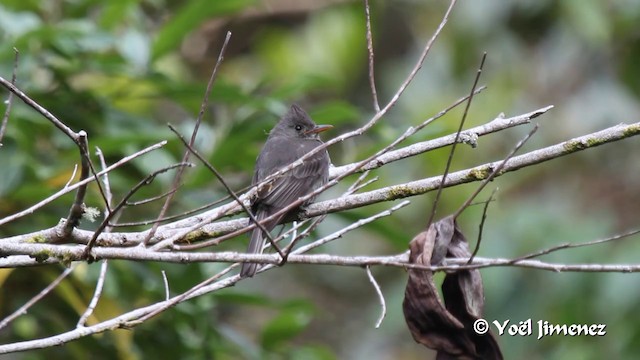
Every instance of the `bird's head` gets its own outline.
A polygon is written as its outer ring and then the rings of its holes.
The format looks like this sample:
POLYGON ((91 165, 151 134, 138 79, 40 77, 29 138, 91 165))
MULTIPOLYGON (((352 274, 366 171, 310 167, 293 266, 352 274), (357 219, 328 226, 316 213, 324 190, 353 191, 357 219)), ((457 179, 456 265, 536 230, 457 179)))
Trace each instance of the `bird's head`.
POLYGON ((281 136, 295 138, 318 138, 318 134, 333 127, 332 125, 316 125, 307 113, 302 108, 295 104, 293 104, 289 110, 281 119, 274 129, 272 131, 270 135, 273 136, 281 136))

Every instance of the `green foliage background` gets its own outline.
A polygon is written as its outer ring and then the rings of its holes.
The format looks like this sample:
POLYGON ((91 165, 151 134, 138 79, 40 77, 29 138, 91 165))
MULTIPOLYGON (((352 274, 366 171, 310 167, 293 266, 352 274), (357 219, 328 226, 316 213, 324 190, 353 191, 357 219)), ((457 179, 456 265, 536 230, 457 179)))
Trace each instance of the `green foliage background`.
MULTIPOLYGON (((293 2, 281 1, 61 0, 57 1, 5 0, 0 4, 0 74, 10 79, 15 47, 20 53, 17 86, 75 130, 87 130, 92 148, 100 147, 110 162, 166 138, 170 144, 110 174, 116 200, 149 172, 178 160, 184 150, 166 127, 167 121, 189 134, 226 29, 234 32, 196 145, 237 189, 249 184, 253 163, 267 132, 292 101, 303 105, 317 122, 335 124, 334 135, 360 125, 373 114, 368 83, 363 3, 346 1, 293 2)), ((623 122, 636 122, 640 117, 640 2, 636 0, 580 1, 525 0, 514 2, 461 0, 419 75, 389 115, 368 134, 330 148, 333 164, 340 165, 362 158, 468 92, 483 50, 489 53, 482 82, 490 87, 474 100, 468 126, 481 124, 504 112, 508 117, 551 104, 556 108, 540 119, 541 129, 523 152, 623 122)), ((373 327, 380 310, 375 294, 362 269, 287 265, 223 291, 188 302, 131 331, 117 330, 52 348, 15 355, 20 359, 140 359, 145 358, 216 359, 422 359, 433 354, 413 342, 402 317, 401 304, 407 275, 400 269, 374 268, 387 300, 388 312, 380 330, 373 327)), ((480 256, 513 257, 561 243, 591 240, 638 226, 640 207, 640 145, 635 138, 502 176, 492 186, 501 188, 485 228, 480 256)), ((484 269, 487 320, 546 320, 552 323, 607 323, 606 337, 499 337, 506 358, 551 359, 633 359, 640 350, 640 317, 637 312, 640 284, 637 274, 553 273, 515 268, 484 269)), ((54 193, 67 182, 78 159, 76 147, 50 123, 20 102, 15 100, 0 157, 0 217, 14 213, 54 193)), ((384 104, 395 91, 444 14, 445 1, 371 1, 378 91, 384 104)), ((175 265, 112 261, 94 323, 165 297, 160 271, 165 269, 174 295, 222 268, 223 264, 175 265)), ((100 265, 81 264, 59 288, 0 333, 0 343, 50 336, 74 327, 92 294, 100 265)), ((425 226, 433 195, 413 197, 411 206, 391 217, 352 233, 321 251, 340 254, 386 254, 404 251, 410 239, 425 226)), ((0 315, 7 316, 63 271, 58 265, 31 269, 0 269, 0 315)), ((555 253, 544 258, 555 262, 638 263, 638 236, 615 243, 555 253)), ((446 160, 447 148, 387 166, 375 172, 381 186, 440 174, 446 160)), ((460 149, 454 163, 455 170, 503 157, 528 130, 524 127, 481 138, 477 149, 460 149)), ((177 214, 224 196, 224 190, 202 166, 190 170, 172 210, 177 214)), ((0 228, 0 236, 5 237, 54 226, 68 212, 71 194, 28 217, 0 228)), ((387 207, 383 204, 329 216, 318 236, 387 207)), ((462 112, 458 110, 423 130, 414 141, 454 132, 462 112)), ((445 191, 440 215, 458 207, 476 185, 472 184, 445 191)), ((158 203, 126 210, 122 222, 154 218, 158 203)), ((471 239, 476 237, 480 209, 476 207, 464 214, 463 226, 471 239)), ((166 191, 172 178, 168 173, 139 194, 139 199, 166 191)), ((96 187, 92 187, 86 204, 101 207, 96 187)), ((225 249, 244 250, 245 239, 225 244, 225 249)), ((339 188, 323 196, 337 196, 339 188)), ((82 229, 97 225, 83 222, 82 229)))

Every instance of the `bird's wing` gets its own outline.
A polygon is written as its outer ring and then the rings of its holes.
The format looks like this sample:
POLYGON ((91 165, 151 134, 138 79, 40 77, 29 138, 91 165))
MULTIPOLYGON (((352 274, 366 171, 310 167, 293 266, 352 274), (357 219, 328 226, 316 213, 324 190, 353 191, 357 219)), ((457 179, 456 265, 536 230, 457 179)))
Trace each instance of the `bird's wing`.
MULTIPOLYGON (((266 186, 258 195, 258 203, 262 206, 270 206, 276 208, 283 208, 315 189, 317 183, 322 183, 326 182, 328 159, 327 151, 321 151, 305 160, 303 164, 289 172, 286 173, 273 181, 270 186, 266 186)), ((279 151, 280 157, 286 159, 279 164, 254 175, 254 184, 259 179, 261 180, 274 173, 281 168, 290 164, 307 153, 320 144, 317 142, 310 142, 307 146, 296 149, 286 148, 281 150, 274 146, 274 151, 279 151), (288 153, 289 155, 281 156, 288 153)), ((268 154, 261 154, 261 156, 268 156, 268 154)))

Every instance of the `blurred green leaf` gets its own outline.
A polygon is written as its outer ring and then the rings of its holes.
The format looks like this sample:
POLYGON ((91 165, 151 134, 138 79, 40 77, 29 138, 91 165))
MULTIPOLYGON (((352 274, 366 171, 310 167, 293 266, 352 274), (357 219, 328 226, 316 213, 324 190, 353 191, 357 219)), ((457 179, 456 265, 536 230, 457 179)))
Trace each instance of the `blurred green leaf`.
POLYGON ((242 10, 249 5, 253 4, 256 0, 227 0, 221 1, 195 0, 187 3, 163 26, 157 35, 152 51, 152 58, 157 59, 177 47, 184 37, 203 22, 208 19, 242 10))
POLYGON ((314 121, 319 124, 330 124, 335 126, 346 123, 357 123, 357 120, 361 120, 361 114, 358 108, 344 101, 338 101, 327 102, 313 108, 313 110, 309 112, 314 121))
POLYGON ((261 294, 242 293, 234 291, 230 291, 221 291, 214 294, 215 298, 221 303, 231 304, 238 305, 258 305, 273 304, 273 302, 261 294))
POLYGON ((140 69, 145 69, 148 64, 150 55, 150 40, 148 35, 133 29, 131 29, 121 36, 117 46, 122 56, 129 61, 130 64, 140 69))
POLYGON ((278 349, 286 342, 290 340, 304 330, 308 325, 312 318, 312 311, 307 307, 295 306, 283 309, 281 313, 271 320, 263 329, 261 339, 262 348, 273 351, 278 349))
POLYGON ((300 346, 293 349, 290 355, 292 359, 301 360, 333 360, 338 358, 331 350, 323 346, 300 346))
MULTIPOLYGON (((24 154, 18 150, 16 146, 4 140, 3 145, 0 149, 0 169, 3 169, 0 172, 0 198, 7 194, 20 184, 22 183, 23 171, 24 154)), ((0 213, 3 213, 1 206, 0 204, 0 213)))
POLYGON ((1 5, 0 6, 0 28, 5 34, 5 36, 12 37, 18 37, 26 33, 36 29, 41 25, 41 21, 35 14, 28 12, 11 12, 1 5))

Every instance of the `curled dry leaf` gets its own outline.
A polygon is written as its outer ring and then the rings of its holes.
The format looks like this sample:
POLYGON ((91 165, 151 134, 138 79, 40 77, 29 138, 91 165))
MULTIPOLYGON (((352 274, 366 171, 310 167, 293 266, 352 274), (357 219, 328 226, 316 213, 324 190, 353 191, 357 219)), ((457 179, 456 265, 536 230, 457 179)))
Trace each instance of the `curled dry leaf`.
MULTIPOLYGON (((482 317, 484 302, 482 279, 478 270, 462 270, 447 274, 442 285, 443 303, 434 284, 432 271, 416 269, 408 269, 409 278, 403 303, 403 310, 407 324, 415 341, 438 351, 437 359, 503 359, 502 354, 495 338, 491 332, 481 335, 475 333, 473 325, 476 320, 482 317)), ((458 227, 454 219, 450 216, 433 224, 425 231, 417 235, 410 243, 410 263, 429 266, 442 264, 446 257, 467 259, 471 256, 466 239, 458 227)))

